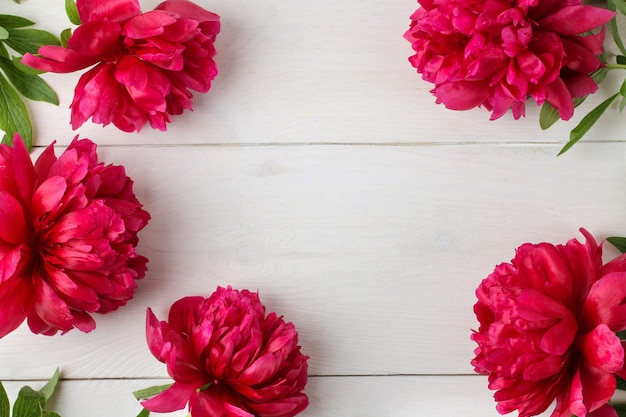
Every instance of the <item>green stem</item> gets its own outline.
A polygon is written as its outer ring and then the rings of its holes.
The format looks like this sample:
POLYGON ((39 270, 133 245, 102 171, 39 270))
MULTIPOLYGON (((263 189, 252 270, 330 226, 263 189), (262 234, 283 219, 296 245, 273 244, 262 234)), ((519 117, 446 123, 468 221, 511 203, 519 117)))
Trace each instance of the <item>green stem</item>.
POLYGON ((626 69, 626 65, 622 64, 609 64, 611 63, 605 64, 605 66, 607 69, 626 69))

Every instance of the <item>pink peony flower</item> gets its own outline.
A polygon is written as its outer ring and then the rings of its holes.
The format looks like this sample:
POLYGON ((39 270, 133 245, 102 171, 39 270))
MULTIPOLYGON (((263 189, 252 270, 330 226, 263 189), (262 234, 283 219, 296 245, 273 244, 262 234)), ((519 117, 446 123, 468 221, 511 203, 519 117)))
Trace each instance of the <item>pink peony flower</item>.
POLYGON ((502 415, 518 409, 520 417, 532 416, 542 413, 556 398, 556 406, 551 417, 587 416, 604 417, 617 417, 615 410, 607 404, 616 389, 615 372, 624 375, 624 349, 616 332, 626 329, 626 254, 602 266, 601 249, 589 233, 581 229, 586 238, 584 245, 573 239, 565 245, 537 244, 525 244, 518 248, 514 259, 509 263, 500 264, 480 285, 476 292, 479 301, 473 306, 481 327, 470 336, 478 345, 472 364, 478 373, 488 374, 489 388, 497 391, 494 396, 498 404, 496 408, 502 415))
POLYGON ((133 182, 127 177, 123 166, 105 165, 98 162, 95 144, 87 139, 73 141, 58 159, 51 144, 42 154, 34 166, 20 137, 16 135, 13 147, 0 144, 0 338, 16 329, 26 318, 32 332, 51 335, 60 331, 64 333, 75 327, 87 333, 96 327, 90 313, 107 313, 125 304, 133 295, 136 285, 135 280, 144 277, 147 259, 136 254, 137 234, 147 223, 150 217, 135 197, 132 190, 133 182))
POLYGON ((558 110, 562 119, 567 120, 572 117, 574 109, 573 98, 582 97, 597 90, 597 85, 589 75, 603 65, 598 57, 603 51, 604 29, 592 35, 583 34, 599 27, 611 20, 615 13, 608 10, 582 4, 582 0, 522 0, 518 1, 494 0, 418 0, 422 7, 412 15, 410 28, 404 35, 417 53, 408 59, 425 80, 436 85, 432 91, 438 103, 443 103, 449 109, 464 110, 482 106, 492 112, 491 119, 497 119, 511 109, 516 120, 525 114, 525 101, 531 96, 539 105, 546 101, 558 110))
POLYGON ((169 313, 169 322, 159 321, 149 308, 147 315, 147 338, 150 349, 156 358, 167 365, 168 372, 175 381, 172 386, 160 394, 142 403, 146 409, 156 412, 169 412, 184 408, 188 402, 192 417, 292 417, 307 407, 309 398, 302 392, 307 382, 307 357, 301 353, 296 330, 292 323, 287 323, 273 312, 265 316, 265 310, 256 293, 219 287, 208 299, 201 297, 186 297, 174 303, 169 313))
POLYGON ((22 62, 39 70, 66 73, 96 65, 80 77, 71 106, 71 124, 75 130, 91 117, 93 122, 105 125, 112 123, 124 132, 139 131, 148 121, 153 128, 166 130, 166 123, 171 121, 170 115, 177 115, 192 107, 192 90, 207 92, 217 73, 214 42, 220 29, 219 16, 204 9, 187 0, 167 0, 149 12, 141 13, 138 0, 77 0, 77 8, 83 24, 76 29, 68 42, 67 48, 59 46, 44 46, 39 49, 40 57, 26 54, 22 62))

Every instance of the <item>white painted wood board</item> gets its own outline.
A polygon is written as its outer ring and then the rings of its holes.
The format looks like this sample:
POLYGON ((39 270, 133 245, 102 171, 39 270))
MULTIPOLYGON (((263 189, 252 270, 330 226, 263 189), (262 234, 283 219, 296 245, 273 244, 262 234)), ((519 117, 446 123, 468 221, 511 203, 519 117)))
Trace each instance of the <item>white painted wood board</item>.
MULTIPOLYGON (((98 143, 101 160, 126 166, 139 198, 153 218, 141 235, 139 251, 150 258, 149 270, 132 301, 116 313, 98 317, 95 332, 51 337, 31 335, 25 326, 0 341, 0 376, 13 396, 25 380, 35 386, 60 366, 63 377, 55 404, 63 417, 135 416, 138 410, 131 391, 168 380, 164 367, 151 356, 144 341, 145 310, 149 306, 162 318, 173 301, 185 295, 209 295, 218 284, 259 290, 263 303, 297 325, 304 352, 310 356, 310 407, 302 417, 439 416, 487 417, 497 415, 485 378, 471 374, 474 289, 497 263, 510 260, 520 243, 544 241, 559 243, 580 235, 577 228, 585 227, 600 239, 626 233, 625 164, 626 144, 616 108, 605 115, 606 122, 564 156, 555 157, 574 123, 562 123, 543 133, 538 127, 538 110, 529 105, 526 119, 515 121, 509 116, 491 123, 485 110, 455 113, 438 106, 407 60, 412 48, 401 38, 417 2, 367 1, 235 0, 227 2, 197 0, 199 4, 222 15, 223 29, 217 43, 220 72, 209 95, 195 95, 195 111, 176 118, 166 133, 146 129, 135 135, 88 123, 77 133, 98 143)), ((69 128, 69 106, 77 74, 45 74, 47 80, 60 94, 61 106, 29 103, 36 131, 34 158, 52 139, 65 146, 76 133, 69 128)), ((1 13, 21 13, 56 33, 68 26, 61 0, 25 0, 19 5, 6 0, 1 13)), ((142 1, 145 10, 157 5, 158 0, 142 1)), ((588 100, 588 109, 601 100, 600 96, 588 100)))

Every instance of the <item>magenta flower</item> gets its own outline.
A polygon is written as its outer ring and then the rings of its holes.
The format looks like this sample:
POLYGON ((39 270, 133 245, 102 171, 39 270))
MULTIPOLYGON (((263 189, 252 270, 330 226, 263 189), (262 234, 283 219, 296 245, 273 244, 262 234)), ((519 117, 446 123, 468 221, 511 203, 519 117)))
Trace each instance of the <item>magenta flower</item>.
POLYGON ((77 7, 83 24, 76 29, 68 42, 67 49, 60 46, 44 46, 39 49, 39 56, 25 54, 22 63, 44 71, 67 73, 94 66, 80 77, 71 106, 71 124, 75 130, 91 117, 93 122, 105 125, 112 123, 124 132, 139 131, 148 121, 153 128, 166 130, 166 123, 171 121, 170 115, 177 115, 192 107, 192 94, 189 90, 207 92, 217 73, 214 42, 220 29, 219 16, 204 9, 187 0, 167 0, 149 12, 141 13, 138 0, 77 0, 77 7))
POLYGON ((615 410, 607 404, 616 389, 615 372, 624 377, 624 349, 616 332, 626 329, 626 254, 602 266, 602 251, 591 235, 581 229, 587 240, 584 245, 573 239, 565 245, 537 244, 525 244, 518 248, 514 259, 509 263, 500 264, 480 285, 476 292, 479 301, 473 307, 481 327, 471 337, 478 345, 472 363, 478 373, 488 374, 489 388, 496 391, 497 409, 502 415, 518 409, 520 417, 534 416, 543 412, 556 398, 556 406, 551 417, 587 416, 600 417, 617 417, 615 410))
POLYGON ((146 225, 150 217, 135 197, 132 188, 133 182, 127 177, 123 166, 107 165, 98 162, 95 144, 87 139, 73 141, 58 159, 51 144, 42 154, 34 166, 22 140, 16 135, 13 147, 0 144, 0 338, 16 329, 26 318, 32 332, 51 335, 60 331, 64 333, 75 327, 87 333, 96 327, 90 313, 107 313, 123 305, 132 298, 136 285, 135 280, 144 277, 147 259, 134 252, 138 241, 137 233, 146 225))
POLYGON ((525 115, 525 101, 531 96, 539 105, 547 101, 558 110, 562 119, 567 120, 572 117, 574 109, 573 99, 595 92, 598 86, 589 75, 603 64, 597 57, 603 52, 604 29, 591 36, 585 33, 597 29, 613 18, 614 12, 593 6, 582 5, 582 0, 521 0, 516 2, 504 0, 418 0, 422 7, 412 15, 410 28, 404 35, 416 53, 409 60, 424 80, 434 84, 433 92, 437 103, 442 103, 449 109, 464 110, 482 106, 492 112, 491 119, 498 119, 510 109, 516 119, 525 115))
POLYGON ((169 412, 184 408, 188 403, 192 417, 292 417, 307 407, 308 399, 303 390, 307 381, 307 357, 301 353, 296 330, 292 323, 287 323, 273 312, 267 315, 257 295, 246 290, 240 291, 219 287, 208 299, 201 297, 186 297, 174 303, 169 313, 169 322, 159 322, 149 308, 147 315, 147 339, 151 351, 158 360, 165 363, 169 374, 175 381, 172 386, 160 394, 142 403, 146 409, 156 412, 169 412))

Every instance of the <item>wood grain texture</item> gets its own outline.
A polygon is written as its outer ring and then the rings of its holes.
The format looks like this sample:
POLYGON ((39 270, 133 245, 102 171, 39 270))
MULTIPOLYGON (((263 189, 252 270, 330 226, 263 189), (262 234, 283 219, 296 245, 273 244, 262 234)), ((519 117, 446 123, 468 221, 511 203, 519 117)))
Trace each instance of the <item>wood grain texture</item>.
MULTIPOLYGON (((626 201, 624 193, 626 143, 617 109, 612 107, 584 141, 562 157, 555 157, 575 123, 620 82, 610 77, 597 95, 587 100, 570 123, 560 123, 546 132, 538 129, 538 108, 529 102, 526 119, 514 121, 510 115, 490 123, 488 111, 451 112, 434 103, 429 84, 423 82, 407 60, 413 51, 402 37, 417 1, 195 0, 198 4, 222 15, 222 30, 217 43, 219 74, 209 94, 194 96, 194 110, 176 118, 166 133, 146 129, 134 135, 87 122, 77 133, 70 129, 68 108, 79 73, 43 75, 60 95, 60 106, 28 102, 35 129, 35 157, 53 140, 64 146, 77 134, 98 142, 101 161, 125 165, 140 199, 153 218, 141 235, 139 251, 150 258, 149 271, 130 303, 115 313, 96 317, 97 329, 88 335, 74 331, 58 337, 34 336, 24 326, 0 341, 0 380, 6 381, 11 395, 28 379, 36 387, 60 365, 64 379, 53 405, 63 417, 135 416, 139 409, 131 391, 166 381, 165 367, 150 355, 144 339, 145 310, 150 307, 163 319, 172 302, 186 295, 208 295, 219 285, 258 290, 265 305, 296 324, 304 352, 310 356, 310 405, 302 417, 374 417, 441 416, 486 417, 498 415, 484 377, 470 374, 474 346, 468 338, 476 323, 472 312, 475 288, 497 263, 510 260, 520 243, 545 241, 560 243, 581 236, 577 229, 583 226, 599 238, 626 234, 626 201)), ((4 0, 0 13, 24 15, 56 34, 70 25, 64 14, 64 0, 22 0, 20 4, 4 0)), ((160 0, 141 0, 143 10, 154 8, 160 0)), ((616 252, 606 246, 607 259, 616 252)))
MULTIPOLYGON (((495 404, 490 393, 486 388, 486 379, 478 376, 452 376, 448 377, 426 376, 386 376, 382 377, 318 377, 310 378, 306 391, 310 399, 310 406, 298 417, 334 417, 338 416, 353 417, 397 417, 416 416, 443 417, 495 417, 499 415, 495 410, 495 404)), ((161 380, 70 381, 60 381, 59 390, 49 403, 49 409, 57 412, 64 417, 85 417, 135 416, 141 408, 130 393, 152 385, 167 383, 161 380), (78 391, 83 395, 75 395, 78 391)), ((38 390, 44 383, 36 381, 17 381, 6 384, 9 395, 12 401, 22 385, 29 385, 38 390)), ((166 415, 173 417, 186 417, 185 410, 166 415)))
MULTIPOLYGON (((516 121, 509 115, 493 122, 489 121, 489 113, 483 109, 461 112, 447 111, 428 91, 433 87, 422 80, 408 62, 413 49, 402 37, 409 25, 409 17, 418 6, 416 1, 371 0, 366 3, 350 0, 338 3, 334 0, 319 0, 313 3, 303 0, 197 0, 198 4, 221 15, 222 29, 216 44, 218 52, 216 59, 220 72, 207 95, 195 94, 193 112, 176 118, 166 134, 146 128, 139 134, 128 135, 113 128, 87 123, 77 133, 104 143, 166 144, 211 143, 298 143, 321 142, 344 143, 455 143, 544 142, 564 144, 576 122, 612 91, 618 89, 620 80, 616 78, 603 83, 601 93, 587 100, 571 123, 559 123, 548 131, 540 131, 538 123, 539 108, 529 102, 526 119, 516 121)), ((36 145, 46 145, 54 139, 67 144, 75 135, 69 125, 69 107, 80 72, 71 74, 49 74, 43 75, 60 95, 60 107, 39 103, 28 103, 35 114, 36 145)), ((5 10, 31 18, 55 33, 71 26, 64 13, 64 0, 46 0, 46 7, 39 7, 40 0, 29 0, 17 5, 7 2, 5 10)), ((615 106, 603 118, 605 122, 593 129, 585 141, 622 141, 624 137, 619 127, 620 116, 615 106)), ((145 0, 140 2, 144 10, 149 10, 161 1, 145 0)))
POLYGON ((219 284, 258 290, 269 309, 278 311, 299 328, 304 351, 311 356, 312 375, 405 374, 448 374, 471 373, 469 362, 474 348, 468 337, 475 322, 472 311, 475 286, 499 263, 511 259, 518 244, 548 240, 560 243, 580 235, 577 228, 586 227, 600 238, 626 231, 623 189, 625 144, 581 145, 563 157, 555 158, 556 146, 309 146, 159 147, 132 148, 112 146, 100 148, 103 161, 123 163, 136 183, 136 193, 154 218, 141 235, 139 250, 151 259, 147 277, 141 282, 135 299, 119 312, 98 318, 98 329, 89 335, 74 332, 55 338, 31 336, 25 327, 0 342, 0 374, 10 378, 37 378, 50 363, 62 363, 68 378, 163 376, 165 369, 150 356, 143 340, 145 309, 149 306, 162 318, 172 302, 185 295, 209 295, 219 284), (27 366, 18 358, 30 357, 27 366))

